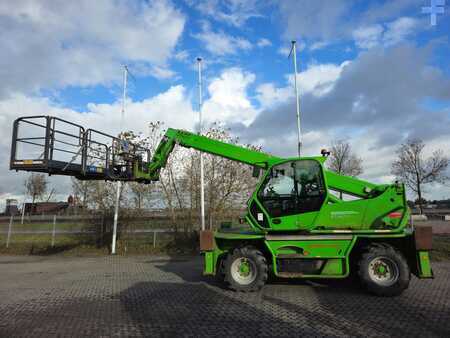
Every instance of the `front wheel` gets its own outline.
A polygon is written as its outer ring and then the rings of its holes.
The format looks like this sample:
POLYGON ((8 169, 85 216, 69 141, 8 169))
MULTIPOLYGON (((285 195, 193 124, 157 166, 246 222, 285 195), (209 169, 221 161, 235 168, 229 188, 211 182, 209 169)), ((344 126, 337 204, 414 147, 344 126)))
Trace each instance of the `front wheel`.
POLYGON ((370 292, 380 296, 395 296, 399 295, 409 286, 410 276, 410 270, 407 262, 402 254, 391 246, 386 244, 372 244, 362 256, 359 262, 359 269, 358 273, 362 283, 370 292))
POLYGON ((265 257, 263 255, 260 251, 253 247, 249 246, 245 247, 234 249, 233 253, 228 255, 225 264, 225 279, 231 289, 238 291, 247 292, 256 291, 262 288, 266 282, 268 277, 268 269, 265 257))

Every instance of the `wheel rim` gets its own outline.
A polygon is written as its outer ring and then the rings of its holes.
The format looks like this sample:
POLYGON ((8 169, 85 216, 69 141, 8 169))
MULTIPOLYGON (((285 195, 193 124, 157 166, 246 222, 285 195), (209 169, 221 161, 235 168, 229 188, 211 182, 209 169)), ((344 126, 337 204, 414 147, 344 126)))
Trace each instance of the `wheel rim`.
POLYGON ((385 286, 390 286, 396 283, 399 277, 399 270, 397 264, 391 259, 387 257, 375 257, 369 264, 369 274, 371 279, 378 284, 385 286))
POLYGON ((256 265, 253 261, 249 259, 244 257, 240 257, 233 262, 231 266, 231 274, 233 279, 238 283, 242 285, 247 285, 252 283, 256 279, 257 271, 256 265))

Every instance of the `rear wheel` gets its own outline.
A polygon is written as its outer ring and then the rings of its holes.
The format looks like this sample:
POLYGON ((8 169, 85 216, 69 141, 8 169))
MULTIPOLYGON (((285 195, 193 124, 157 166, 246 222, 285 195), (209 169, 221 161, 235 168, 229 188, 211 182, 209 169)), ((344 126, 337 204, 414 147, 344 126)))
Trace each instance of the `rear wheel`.
POLYGON ((245 247, 234 249, 233 253, 228 256, 225 263, 225 279, 231 289, 238 291, 247 292, 256 291, 262 288, 266 282, 268 277, 268 270, 266 260, 262 253, 254 247, 247 246, 245 247))
POLYGON ((410 276, 410 270, 406 260, 400 252, 396 250, 391 246, 386 244, 372 244, 362 256, 359 262, 359 269, 358 273, 361 281, 368 291, 380 296, 395 296, 399 295, 409 286, 410 276))

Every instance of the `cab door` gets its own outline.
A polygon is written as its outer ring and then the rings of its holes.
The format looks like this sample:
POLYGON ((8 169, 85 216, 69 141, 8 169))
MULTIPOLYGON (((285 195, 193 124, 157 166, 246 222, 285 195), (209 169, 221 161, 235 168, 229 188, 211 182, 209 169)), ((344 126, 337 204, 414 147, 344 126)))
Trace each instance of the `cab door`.
POLYGON ((272 230, 297 230, 308 229, 312 227, 326 196, 326 192, 321 164, 317 161, 313 159, 304 159, 285 162, 272 167, 259 189, 257 194, 259 202, 267 215, 269 225, 272 230))

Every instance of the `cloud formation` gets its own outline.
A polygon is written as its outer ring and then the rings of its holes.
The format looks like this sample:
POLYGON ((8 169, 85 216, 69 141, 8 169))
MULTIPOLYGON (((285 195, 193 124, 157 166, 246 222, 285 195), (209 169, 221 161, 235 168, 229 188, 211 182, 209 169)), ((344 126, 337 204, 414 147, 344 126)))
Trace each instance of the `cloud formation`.
POLYGON ((204 23, 202 31, 193 35, 197 39, 203 43, 206 50, 213 55, 222 56, 230 54, 232 55, 236 54, 239 50, 247 51, 252 49, 252 45, 248 40, 241 37, 231 35, 227 34, 223 31, 213 31, 211 27, 208 23, 204 23))
POLYGON ((262 3, 255 0, 207 0, 195 1, 191 0, 187 2, 201 13, 212 19, 226 24, 231 26, 240 27, 244 25, 249 19, 254 18, 262 17, 260 11, 260 7, 263 7, 262 3))
POLYGON ((78 86, 107 85, 121 78, 117 71, 121 64, 138 62, 163 68, 171 52, 183 31, 186 17, 167 1, 132 2, 122 0, 118 1, 100 0, 96 1, 82 0, 74 2, 68 1, 1 1, 0 6, 0 29, 2 33, 0 60, 0 78, 7 79, 0 88, 0 98, 17 91, 26 92, 34 92, 44 88, 62 88, 68 86, 78 86))
MULTIPOLYGON (((320 148, 329 146, 333 139, 350 139, 359 155, 363 156, 366 168, 365 177, 375 181, 393 179, 390 175, 390 164, 394 158, 396 147, 409 138, 421 138, 435 148, 440 146, 444 149, 450 149, 450 116, 448 108, 436 110, 425 103, 427 99, 450 101, 450 81, 441 70, 428 64, 430 49, 421 49, 411 45, 403 45, 388 49, 376 48, 363 52, 352 62, 340 65, 318 66, 309 68, 299 75, 306 80, 308 72, 314 75, 304 83, 310 85, 312 80, 320 78, 318 71, 322 68, 328 69, 325 76, 311 88, 304 86, 301 92, 301 108, 303 132, 303 142, 306 154, 312 155, 317 154, 320 148), (320 88, 327 88, 320 93, 320 88)), ((253 122, 247 126, 234 122, 230 126, 245 141, 255 141, 262 142, 266 150, 280 155, 295 156, 296 144, 295 104, 292 86, 278 87, 272 84, 266 84, 258 89, 261 96, 260 100, 265 108, 257 116, 253 122)))
POLYGON ((351 40, 354 36, 358 47, 365 48, 372 47, 380 43, 379 39, 383 40, 384 31, 384 43, 389 44, 394 44, 402 41, 416 29, 419 28, 417 20, 407 16, 418 13, 419 7, 416 0, 381 1, 374 4, 367 2, 361 3, 344 0, 327 0, 305 1, 287 0, 279 3, 279 12, 285 25, 284 34, 287 39, 300 38, 312 42, 312 51, 330 43, 351 40))

